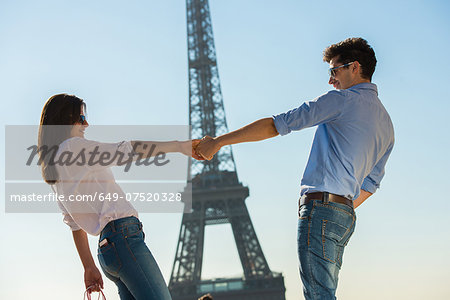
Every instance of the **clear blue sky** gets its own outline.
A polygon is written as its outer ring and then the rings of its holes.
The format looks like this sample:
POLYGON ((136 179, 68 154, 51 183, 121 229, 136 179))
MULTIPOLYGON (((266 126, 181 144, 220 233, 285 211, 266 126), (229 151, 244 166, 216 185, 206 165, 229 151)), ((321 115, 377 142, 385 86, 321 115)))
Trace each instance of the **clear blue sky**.
MULTIPOLYGON (((450 26, 448 1, 344 1, 210 0, 219 68, 229 129, 235 129, 255 120, 288 110, 329 90, 326 64, 322 62, 321 53, 325 47, 348 37, 359 36, 366 38, 376 51, 378 63, 373 80, 379 87, 379 95, 392 117, 396 133, 396 146, 387 165, 386 174, 380 190, 357 210, 357 229, 346 250, 337 296, 343 299, 443 299, 449 295, 450 197, 447 190, 450 165, 448 123, 450 108, 449 72, 450 26)), ((188 124, 188 99, 185 4, 184 0, 146 1, 48 1, 5 1, 0 1, 0 92, 2 125, 38 124, 41 110, 46 99, 55 93, 68 92, 86 100, 90 124, 188 124)), ((266 141, 232 147, 240 180, 251 188, 247 204, 258 236, 271 269, 285 274, 288 300, 303 299, 297 268, 296 243, 297 204, 300 178, 307 160, 314 128, 266 141)), ((83 271, 68 228, 59 214, 5 214, 2 208, 0 215, 2 242, 0 250, 0 299, 80 299, 83 291, 83 271)), ((167 282, 170 276, 181 219, 181 214, 142 214, 147 243, 158 261, 167 282)), ((242 273, 229 225, 220 225, 206 229, 204 277, 234 276, 242 273)), ((115 285, 105 278, 107 299, 118 299, 115 285)), ((96 254, 96 238, 91 238, 91 251, 96 254)), ((4 180, 4 158, 0 177, 4 180)), ((0 188, 3 207, 4 184, 0 188)))

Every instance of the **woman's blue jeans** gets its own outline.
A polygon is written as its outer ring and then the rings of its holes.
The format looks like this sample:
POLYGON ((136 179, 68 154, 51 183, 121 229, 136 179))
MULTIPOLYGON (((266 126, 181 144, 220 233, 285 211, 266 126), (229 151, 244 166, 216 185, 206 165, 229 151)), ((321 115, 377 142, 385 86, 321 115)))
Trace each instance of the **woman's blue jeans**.
POLYGON ((355 228, 356 216, 353 208, 347 205, 338 203, 330 202, 325 203, 321 200, 313 200, 306 204, 301 206, 299 211, 298 234, 298 252, 300 264, 300 274, 303 284, 303 292, 306 300, 321 300, 336 299, 335 294, 337 288, 339 271, 342 265, 342 261, 344 250, 355 228))
POLYGON ((98 258, 102 269, 106 277, 113 281, 118 287, 119 295, 121 300, 137 299, 138 300, 172 300, 169 291, 159 268, 153 256, 144 241, 145 234, 142 229, 142 223, 135 217, 126 217, 109 222, 102 231, 100 235, 98 253, 98 258), (100 242, 107 239, 107 244, 100 246, 100 242))

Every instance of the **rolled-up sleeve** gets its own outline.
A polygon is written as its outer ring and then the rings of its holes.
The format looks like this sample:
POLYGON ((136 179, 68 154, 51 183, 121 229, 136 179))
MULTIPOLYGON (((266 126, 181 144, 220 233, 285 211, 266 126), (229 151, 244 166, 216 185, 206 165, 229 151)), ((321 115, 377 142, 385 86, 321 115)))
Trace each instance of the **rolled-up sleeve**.
POLYGON ((373 194, 380 186, 381 181, 383 178, 385 174, 385 166, 388 159, 391 153, 393 148, 393 144, 391 144, 391 145, 386 152, 376 164, 370 174, 365 178, 361 187, 361 189, 362 189, 373 194))
POLYGON ((72 138, 69 145, 67 145, 68 149, 74 156, 79 158, 77 162, 81 166, 88 167, 94 169, 102 169, 126 163, 131 159, 132 160, 137 158, 130 141, 124 141, 116 143, 104 143, 96 141, 84 139, 85 138, 72 138))
POLYGON ((278 115, 273 116, 274 123, 277 130, 280 135, 285 135, 293 131, 315 126, 337 119, 344 109, 345 99, 343 93, 346 91, 331 91, 313 100, 305 102, 299 107, 278 115))
POLYGON ((72 231, 76 231, 81 229, 68 212, 60 201, 57 201, 58 205, 62 212, 63 218, 63 222, 68 225, 71 229, 72 231))

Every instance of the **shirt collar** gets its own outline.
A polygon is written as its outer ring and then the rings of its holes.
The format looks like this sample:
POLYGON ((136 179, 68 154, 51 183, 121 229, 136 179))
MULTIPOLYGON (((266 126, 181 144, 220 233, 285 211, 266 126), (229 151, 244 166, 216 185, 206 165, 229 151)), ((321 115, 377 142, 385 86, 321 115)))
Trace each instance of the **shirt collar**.
POLYGON ((355 85, 349 88, 349 90, 353 90, 366 89, 373 90, 378 96, 378 92, 376 84, 372 83, 361 83, 356 85, 355 85))

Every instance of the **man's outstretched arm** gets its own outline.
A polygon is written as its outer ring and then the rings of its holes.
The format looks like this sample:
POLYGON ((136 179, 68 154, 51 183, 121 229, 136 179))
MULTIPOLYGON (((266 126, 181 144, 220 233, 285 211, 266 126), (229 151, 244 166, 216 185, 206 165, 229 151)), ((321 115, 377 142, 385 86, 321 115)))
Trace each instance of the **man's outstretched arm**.
POLYGON ((260 141, 279 135, 274 123, 273 118, 264 118, 247 125, 239 129, 215 138, 206 136, 196 148, 196 152, 201 155, 206 159, 210 160, 223 146, 246 142, 260 141))

